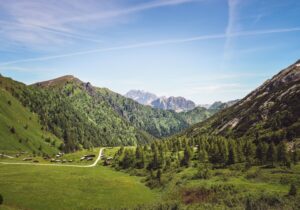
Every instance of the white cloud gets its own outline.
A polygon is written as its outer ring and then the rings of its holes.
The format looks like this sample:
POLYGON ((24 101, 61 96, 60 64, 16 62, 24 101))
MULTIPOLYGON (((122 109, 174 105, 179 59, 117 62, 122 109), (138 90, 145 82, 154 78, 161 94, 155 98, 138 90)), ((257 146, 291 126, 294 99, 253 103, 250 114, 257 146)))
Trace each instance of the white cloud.
POLYGON ((16 60, 2 63, 0 63, 0 66, 5 66, 13 64, 24 63, 39 61, 51 60, 56 59, 76 56, 96 53, 112 51, 123 50, 129 49, 140 48, 170 44, 176 44, 196 41, 207 40, 226 38, 229 36, 231 37, 254 36, 259 35, 279 33, 295 32, 300 31, 300 28, 287 28, 283 29, 275 29, 255 31, 247 31, 231 33, 230 35, 226 34, 219 34, 199 36, 185 38, 179 39, 172 39, 155 41, 139 43, 134 44, 122 45, 113 47, 103 48, 98 48, 90 50, 85 51, 81 51, 63 54, 47 56, 33 58, 16 60))

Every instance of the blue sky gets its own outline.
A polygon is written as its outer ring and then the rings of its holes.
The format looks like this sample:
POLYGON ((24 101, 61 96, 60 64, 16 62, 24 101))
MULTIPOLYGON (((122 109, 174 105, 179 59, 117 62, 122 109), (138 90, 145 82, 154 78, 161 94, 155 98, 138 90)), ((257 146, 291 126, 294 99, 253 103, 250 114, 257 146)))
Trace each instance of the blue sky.
POLYGON ((0 0, 0 73, 28 84, 68 74, 72 74, 84 81, 89 81, 96 86, 109 88, 122 94, 131 89, 139 89, 149 91, 161 96, 184 96, 200 104, 211 103, 217 100, 224 101, 241 98, 283 68, 300 59, 300 0, 133 0, 29 0, 25 1, 13 0, 0 0))

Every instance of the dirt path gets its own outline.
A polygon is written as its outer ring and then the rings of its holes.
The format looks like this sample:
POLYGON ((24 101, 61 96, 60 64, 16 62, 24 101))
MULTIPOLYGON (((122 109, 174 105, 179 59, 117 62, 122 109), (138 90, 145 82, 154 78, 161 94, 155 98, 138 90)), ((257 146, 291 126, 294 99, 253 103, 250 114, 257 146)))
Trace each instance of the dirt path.
POLYGON ((101 148, 99 152, 99 154, 97 158, 94 162, 95 163, 93 163, 89 165, 78 165, 62 164, 52 164, 36 163, 21 163, 5 162, 0 162, 0 164, 9 165, 27 165, 44 166, 52 166, 65 167, 69 167, 86 168, 95 167, 97 164, 101 159, 102 153, 104 148, 101 148))

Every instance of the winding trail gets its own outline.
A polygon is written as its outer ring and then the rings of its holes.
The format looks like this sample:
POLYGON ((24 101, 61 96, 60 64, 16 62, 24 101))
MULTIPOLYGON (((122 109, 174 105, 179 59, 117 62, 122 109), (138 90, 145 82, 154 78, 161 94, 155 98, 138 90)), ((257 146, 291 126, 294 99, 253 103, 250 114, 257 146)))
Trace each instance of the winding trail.
POLYGON ((52 164, 36 163, 21 163, 5 162, 0 162, 0 164, 9 165, 26 165, 43 166, 50 166, 67 167, 71 167, 84 168, 88 168, 95 167, 97 164, 101 159, 102 153, 104 148, 101 148, 99 152, 99 154, 97 158, 94 162, 95 163, 93 163, 89 165, 78 165, 62 164, 52 164))

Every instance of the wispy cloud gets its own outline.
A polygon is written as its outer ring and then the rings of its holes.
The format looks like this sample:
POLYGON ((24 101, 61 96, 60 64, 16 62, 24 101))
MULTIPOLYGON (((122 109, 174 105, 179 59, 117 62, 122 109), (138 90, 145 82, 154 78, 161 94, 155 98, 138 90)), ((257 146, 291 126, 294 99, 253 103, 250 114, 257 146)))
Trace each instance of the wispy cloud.
POLYGON ((118 9, 120 10, 107 11, 107 12, 91 14, 83 16, 67 18, 63 20, 60 21, 60 23, 79 22, 96 20, 103 19, 112 18, 127 15, 133 13, 139 12, 160 7, 170 6, 187 3, 191 2, 202 1, 204 0, 155 0, 157 1, 153 1, 126 8, 118 9))
POLYGON ((5 66, 13 64, 32 62, 50 60, 68 57, 83 55, 104 52, 122 50, 148 47, 164 45, 171 44, 177 44, 204 40, 208 40, 237 37, 248 36, 254 36, 267 34, 282 33, 295 32, 300 31, 300 27, 293 28, 274 29, 264 30, 250 31, 236 32, 228 34, 227 33, 221 34, 207 35, 190 37, 186 38, 178 39, 172 39, 155 41, 138 43, 111 47, 105 48, 98 48, 90 50, 85 51, 81 51, 63 54, 47 56, 33 58, 16 60, 2 63, 0 63, 0 66, 5 66))
POLYGON ((116 0, 104 1, 106 0, 88 0, 84 1, 78 0, 70 0, 50 1, 46 0, 34 1, 30 0, 26 1, 10 0, 0 4, 0 9, 1 19, 0 30, 2 33, 1 37, 11 41, 16 42, 29 48, 46 49, 45 46, 50 47, 71 43, 73 39, 99 43, 102 42, 101 38, 95 38, 94 35, 83 34, 82 31, 86 33, 92 33, 95 29, 112 22, 117 19, 122 22, 125 16, 146 10, 162 7, 178 5, 202 0, 153 0, 146 3, 141 3, 133 5, 124 4, 122 1, 116 0))
POLYGON ((228 0, 228 21, 227 26, 225 31, 226 37, 225 41, 224 48, 223 56, 221 64, 221 69, 225 67, 223 66, 226 65, 227 60, 230 59, 231 55, 231 51, 232 39, 232 34, 239 30, 238 27, 239 27, 237 21, 238 11, 238 7, 240 3, 240 0, 228 0))

